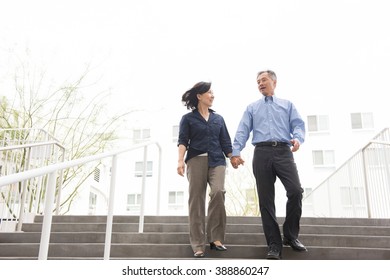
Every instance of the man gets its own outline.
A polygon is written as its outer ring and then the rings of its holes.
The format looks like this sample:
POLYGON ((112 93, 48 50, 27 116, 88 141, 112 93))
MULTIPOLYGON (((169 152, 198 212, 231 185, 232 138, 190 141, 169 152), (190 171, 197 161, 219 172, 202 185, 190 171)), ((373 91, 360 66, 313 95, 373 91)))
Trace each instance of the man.
POLYGON ((276 74, 270 70, 258 72, 257 79, 258 88, 263 97, 247 107, 240 122, 234 139, 231 163, 235 169, 245 161, 241 158, 240 153, 244 148, 251 132, 253 131, 252 142, 255 147, 252 165, 257 187, 261 217, 268 248, 267 259, 281 259, 283 245, 290 245, 294 251, 307 251, 306 247, 298 240, 300 221, 302 210, 302 190, 297 169, 292 152, 297 151, 305 139, 305 124, 292 102, 276 97, 274 92, 277 82, 276 74), (286 216, 283 226, 283 241, 282 239, 275 211, 275 186, 274 186, 277 176, 283 184, 287 194, 286 216))

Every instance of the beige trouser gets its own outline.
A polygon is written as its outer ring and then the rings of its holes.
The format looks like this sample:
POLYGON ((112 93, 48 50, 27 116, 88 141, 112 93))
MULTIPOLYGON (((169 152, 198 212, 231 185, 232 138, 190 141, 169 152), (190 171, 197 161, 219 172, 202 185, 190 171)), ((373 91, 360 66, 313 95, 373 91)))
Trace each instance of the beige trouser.
POLYGON ((207 183, 210 185, 210 199, 207 212, 207 236, 208 242, 213 242, 217 240, 224 242, 226 224, 225 197, 225 189, 224 187, 226 166, 208 167, 208 156, 198 156, 191 159, 187 162, 187 176, 189 183, 189 212, 190 242, 194 252, 200 250, 204 251, 206 239, 205 230, 206 219, 205 216, 205 206, 207 183))

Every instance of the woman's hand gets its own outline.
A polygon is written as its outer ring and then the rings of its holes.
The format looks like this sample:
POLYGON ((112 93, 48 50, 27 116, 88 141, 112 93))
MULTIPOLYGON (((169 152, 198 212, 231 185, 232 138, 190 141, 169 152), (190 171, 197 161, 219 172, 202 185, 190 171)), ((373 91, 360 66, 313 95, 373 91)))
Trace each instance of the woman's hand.
POLYGON ((184 176, 185 169, 185 165, 184 160, 179 160, 178 163, 177 172, 180 176, 184 176))

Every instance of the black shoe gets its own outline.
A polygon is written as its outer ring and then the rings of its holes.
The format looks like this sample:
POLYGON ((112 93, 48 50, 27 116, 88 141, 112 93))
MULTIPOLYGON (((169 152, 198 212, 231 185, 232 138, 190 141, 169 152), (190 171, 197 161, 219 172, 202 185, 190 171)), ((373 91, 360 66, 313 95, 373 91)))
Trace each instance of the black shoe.
POLYGON ((268 251, 266 259, 273 259, 278 260, 282 258, 281 254, 281 250, 274 247, 270 247, 269 251, 268 251))
POLYGON ((297 239, 293 240, 289 240, 285 238, 283 240, 283 245, 287 245, 291 247, 293 250, 301 252, 307 251, 306 247, 297 239))
POLYGON ((215 249, 217 251, 226 251, 227 249, 224 245, 220 244, 222 245, 217 245, 213 242, 210 243, 210 248, 211 250, 215 249))

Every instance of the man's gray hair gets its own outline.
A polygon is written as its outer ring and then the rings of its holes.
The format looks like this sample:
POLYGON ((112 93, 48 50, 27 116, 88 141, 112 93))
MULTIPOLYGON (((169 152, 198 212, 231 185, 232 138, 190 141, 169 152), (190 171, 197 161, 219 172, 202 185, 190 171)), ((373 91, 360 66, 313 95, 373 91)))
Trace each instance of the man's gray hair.
POLYGON ((274 71, 270 70, 265 70, 258 72, 257 76, 258 78, 261 74, 266 73, 269 75, 272 80, 277 80, 277 77, 274 71))

